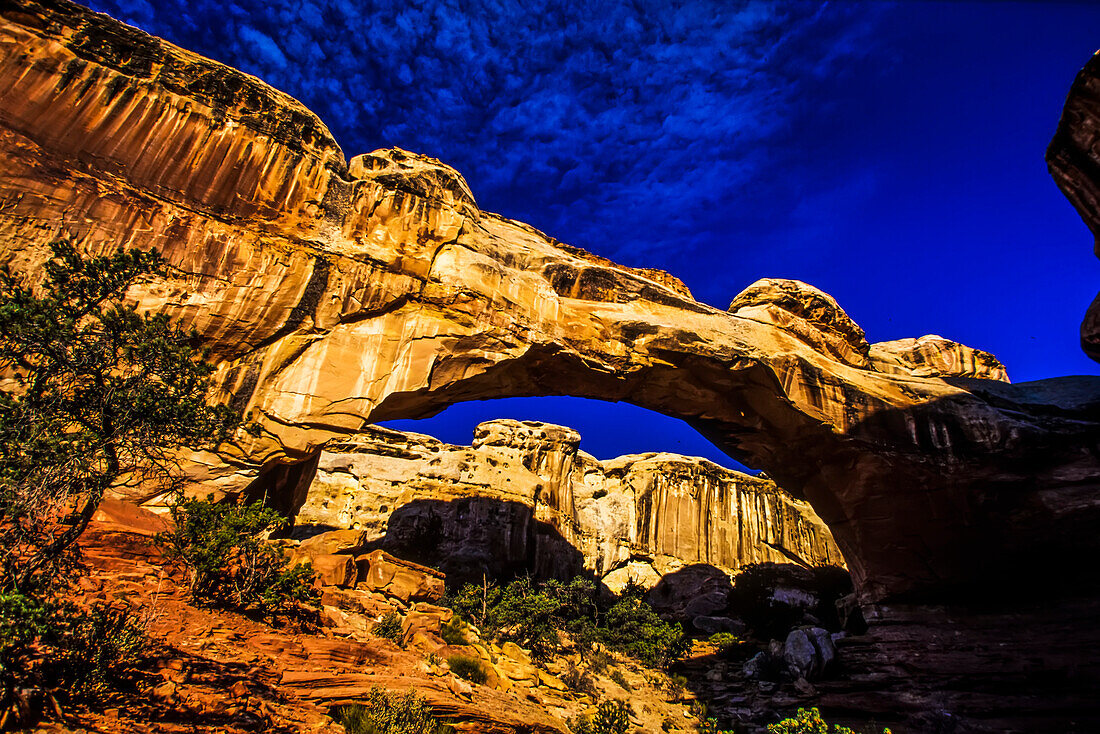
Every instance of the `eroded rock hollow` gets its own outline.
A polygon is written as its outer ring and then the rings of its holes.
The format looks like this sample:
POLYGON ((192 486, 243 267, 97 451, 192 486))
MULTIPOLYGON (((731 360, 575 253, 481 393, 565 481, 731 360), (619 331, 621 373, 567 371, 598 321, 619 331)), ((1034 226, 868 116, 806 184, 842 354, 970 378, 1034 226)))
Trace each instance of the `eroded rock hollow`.
MULTIPOLYGON (((1012 385, 993 356, 934 336, 873 345, 830 296, 798 281, 759 280, 723 310, 695 301, 683 283, 661 271, 625 267, 564 244, 520 222, 480 210, 463 177, 441 162, 394 148, 346 159, 322 122, 295 100, 250 77, 62 0, 0 4, 0 261, 29 273, 45 259, 51 239, 70 237, 85 251, 103 253, 121 246, 160 249, 174 269, 171 277, 130 294, 146 309, 160 309, 200 332, 214 350, 222 398, 261 421, 262 436, 243 436, 218 454, 192 456, 193 479, 207 488, 241 492, 262 472, 316 457, 322 446, 386 418, 427 416, 459 401, 510 396, 569 395, 632 403, 685 420, 732 456, 769 473, 784 489, 808 501, 831 530, 872 620, 909 620, 895 605, 983 603, 1023 587, 1052 596, 1095 596, 1095 573, 1069 574, 1067 559, 1094 557, 1100 547, 1094 528, 1100 519, 1100 379, 1079 377, 1012 385)), ((1060 140, 1090 134, 1089 97, 1093 78, 1087 69, 1068 107, 1060 140)), ((1090 211, 1096 178, 1086 165, 1074 179, 1074 202, 1090 211)), ((988 672, 988 663, 972 655, 971 671, 988 672)))

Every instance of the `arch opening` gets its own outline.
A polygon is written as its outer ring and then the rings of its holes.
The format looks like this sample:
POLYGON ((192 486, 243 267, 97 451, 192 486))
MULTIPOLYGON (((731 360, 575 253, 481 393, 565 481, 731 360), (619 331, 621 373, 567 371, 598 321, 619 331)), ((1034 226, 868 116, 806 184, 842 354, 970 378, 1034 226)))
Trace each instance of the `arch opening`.
POLYGON ((419 419, 394 419, 381 421, 377 425, 401 431, 422 433, 452 444, 468 444, 478 424, 497 419, 541 422, 572 428, 580 434, 580 449, 600 460, 607 460, 631 454, 666 453, 702 458, 729 469, 754 475, 760 471, 735 460, 683 420, 623 402, 611 403, 606 401, 566 396, 546 397, 487 399, 454 404, 433 416, 419 419))

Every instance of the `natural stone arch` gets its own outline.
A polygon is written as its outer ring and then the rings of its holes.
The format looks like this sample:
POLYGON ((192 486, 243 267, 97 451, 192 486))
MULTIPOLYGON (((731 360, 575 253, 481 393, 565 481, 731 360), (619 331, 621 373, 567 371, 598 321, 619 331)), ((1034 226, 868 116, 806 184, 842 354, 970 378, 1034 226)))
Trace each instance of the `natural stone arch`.
POLYGON ((938 599, 1004 581, 1025 568, 1098 546, 1055 528, 1086 527, 1097 520, 1097 380, 1079 379, 1010 387, 993 357, 935 337, 871 346, 830 297, 795 281, 761 281, 736 299, 730 313, 695 302, 680 281, 660 271, 624 267, 562 244, 523 224, 480 210, 461 175, 437 161, 394 149, 357 157, 348 164, 323 124, 299 103, 245 75, 59 1, 4 18, 0 62, 0 230, 4 236, 3 261, 27 270, 40 263, 52 238, 69 235, 88 251, 105 252, 121 245, 159 248, 176 270, 171 278, 131 294, 146 308, 161 309, 197 328, 213 347, 225 400, 255 412, 266 431, 259 437, 242 436, 222 457, 197 457, 196 478, 238 490, 263 466, 312 455, 325 440, 388 417, 424 415, 457 401, 487 397, 559 394, 622 400, 685 419, 735 457, 766 470, 788 490, 806 497, 832 529, 865 600, 938 599))

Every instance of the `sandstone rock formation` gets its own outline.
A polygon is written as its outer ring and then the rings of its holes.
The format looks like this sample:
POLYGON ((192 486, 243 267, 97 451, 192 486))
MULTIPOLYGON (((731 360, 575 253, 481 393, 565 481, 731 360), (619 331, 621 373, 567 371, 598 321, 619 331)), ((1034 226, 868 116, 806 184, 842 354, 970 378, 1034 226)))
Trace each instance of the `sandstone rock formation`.
POLYGON ((706 564, 731 571, 751 562, 800 560, 811 565, 844 563, 828 531, 809 505, 788 495, 769 480, 729 470, 702 459, 666 454, 630 455, 602 462, 578 450, 580 436, 572 429, 540 423, 497 420, 478 425, 472 446, 453 446, 428 437, 373 426, 347 439, 330 442, 320 454, 315 476, 294 512, 300 533, 312 527, 356 529, 364 541, 442 568, 451 579, 534 571, 544 577, 569 578, 583 568, 595 573, 617 592, 629 579, 651 587, 661 576, 690 564, 706 564))
MULTIPOLYGON (((1098 51, 1078 74, 1071 87, 1055 134, 1046 152, 1047 167, 1058 186, 1073 205, 1096 238, 1094 250, 1100 258, 1100 53, 1098 51)), ((1083 350, 1094 360, 1100 361, 1100 293, 1088 308, 1081 325, 1081 342, 1083 350)))
MULTIPOLYGON (((52 239, 66 235, 88 252, 107 252, 121 245, 160 249, 174 268, 172 277, 130 293, 143 309, 161 309, 198 330, 212 347, 224 400, 255 413, 264 430, 212 455, 191 456, 194 481, 233 492, 282 472, 288 484, 271 483, 273 494, 287 493, 300 475, 274 466, 315 459, 322 444, 385 418, 426 416, 460 400, 524 395, 571 395, 629 402, 687 420, 731 455, 764 470, 788 491, 811 502, 845 557, 874 625, 905 617, 893 603, 954 604, 1041 582, 1049 595, 1096 594, 1096 572, 1072 576, 1063 561, 1097 555, 1100 514, 1100 378, 1064 378, 1014 386, 998 381, 999 367, 977 358, 974 373, 937 373, 937 358, 879 360, 832 300, 792 280, 737 297, 732 314, 697 302, 667 274, 624 267, 567 246, 521 223, 479 210, 459 174, 440 162, 399 151, 380 151, 348 163, 323 124, 299 103, 254 79, 61 0, 29 0, 0 8, 0 262, 33 275, 52 239)), ((1091 158, 1073 152, 1090 149, 1092 64, 1072 97, 1052 159, 1064 145, 1077 169, 1053 163, 1072 177, 1074 202, 1095 201, 1091 158)), ((1040 656, 1070 681, 1052 693, 1096 685, 1040 656)), ((1095 634, 1076 645, 1078 653, 1100 647, 1095 634)), ((970 699, 970 711, 998 708, 970 699)))

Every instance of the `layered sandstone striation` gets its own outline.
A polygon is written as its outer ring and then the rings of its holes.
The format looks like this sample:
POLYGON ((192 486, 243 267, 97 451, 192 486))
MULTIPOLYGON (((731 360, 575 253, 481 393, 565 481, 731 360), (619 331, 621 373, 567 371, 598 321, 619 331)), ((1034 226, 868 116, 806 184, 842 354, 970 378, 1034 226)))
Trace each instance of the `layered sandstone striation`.
MULTIPOLYGON (((253 414, 263 429, 211 454, 188 457, 194 480, 204 488, 241 492, 260 476, 286 475, 276 492, 292 492, 303 471, 276 466, 317 460, 321 446, 389 418, 427 416, 461 400, 527 395, 570 395, 629 402, 686 420, 734 457, 764 470, 788 491, 807 500, 831 530, 867 606, 886 626, 896 603, 945 605, 990 598, 1025 581, 1049 596, 1096 593, 1096 573, 1070 574, 1065 560, 1097 555, 1100 514, 1100 378, 1066 378, 1011 386, 997 364, 948 344, 873 348, 832 299, 796 281, 772 281, 738 297, 730 313, 697 302, 677 280, 657 271, 624 267, 560 243, 526 225, 480 210, 459 173, 437 161, 397 150, 377 152, 350 165, 322 123, 300 104, 257 80, 61 0, 0 3, 0 262, 33 276, 55 237, 69 237, 88 253, 128 246, 160 249, 174 269, 170 277, 130 293, 143 309, 159 309, 201 332, 218 363, 221 398, 253 414)), ((1095 60, 1077 81, 1050 156, 1052 170, 1091 223, 1095 194, 1095 60)))
POLYGON ((315 475, 295 515, 299 533, 338 527, 362 531, 363 541, 444 569, 452 579, 533 571, 544 577, 569 578, 583 569, 594 573, 616 591, 630 579, 651 587, 661 576, 693 564, 706 564, 730 572, 750 563, 799 561, 812 565, 844 563, 826 527, 806 502, 791 497, 769 480, 726 469, 703 459, 669 454, 632 455, 601 462, 578 449, 580 436, 572 429, 539 423, 497 419, 477 426, 472 446, 453 446, 422 435, 372 427, 348 439, 332 442, 321 452, 315 475))

